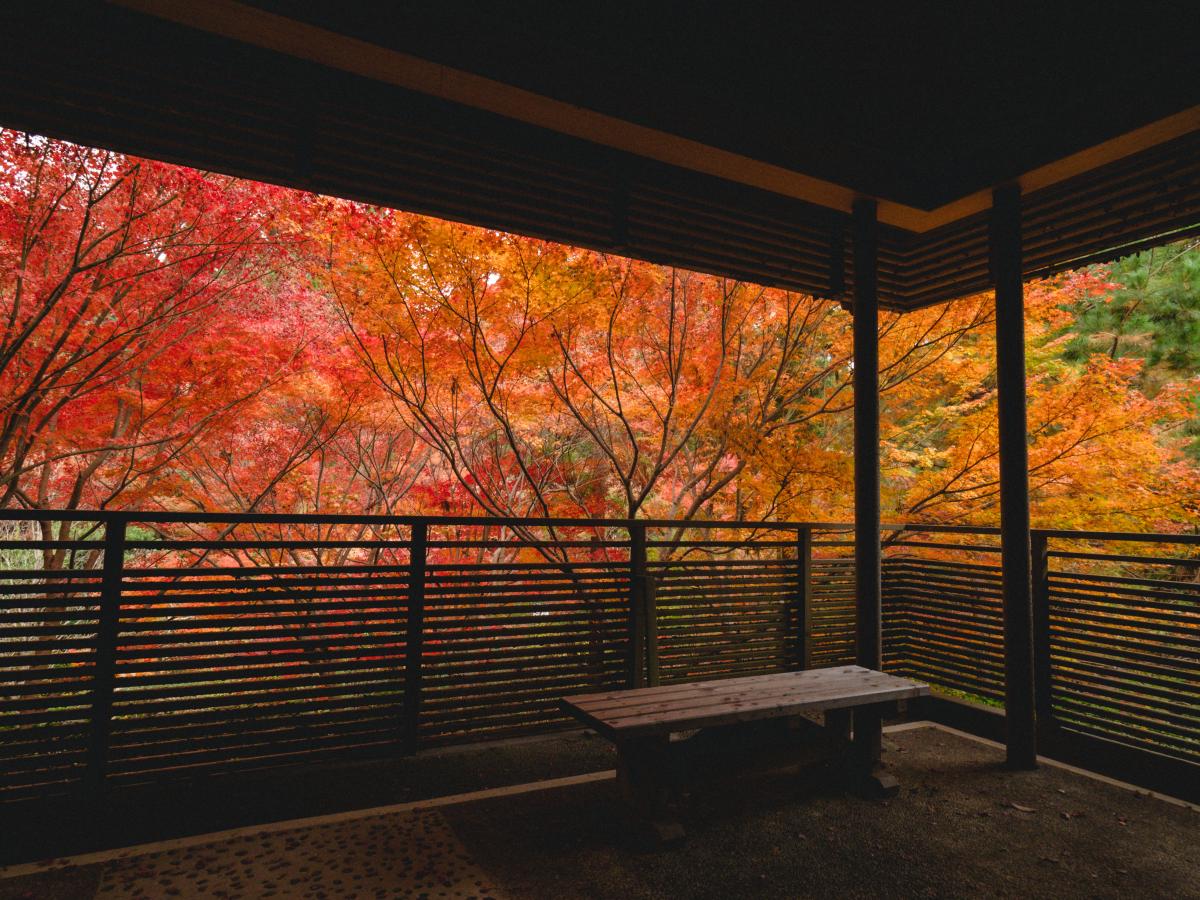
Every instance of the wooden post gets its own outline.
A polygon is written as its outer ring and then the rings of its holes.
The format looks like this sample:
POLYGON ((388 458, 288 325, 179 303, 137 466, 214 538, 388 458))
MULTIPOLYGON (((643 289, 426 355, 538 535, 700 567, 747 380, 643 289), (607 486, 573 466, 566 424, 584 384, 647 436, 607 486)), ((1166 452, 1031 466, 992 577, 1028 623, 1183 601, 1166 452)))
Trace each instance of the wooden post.
POLYGON ((812 667, 812 528, 806 525, 798 530, 796 545, 797 567, 797 591, 798 669, 803 670, 812 667))
POLYGON ((628 619, 629 656, 627 666, 627 687, 637 688, 646 686, 646 601, 647 597, 646 578, 647 553, 646 546, 646 528, 643 524, 631 523, 629 527, 630 543, 630 585, 628 619))
POLYGON ((123 516, 114 516, 106 521, 98 621, 95 671, 92 701, 86 784, 93 789, 101 788, 106 776, 116 672, 116 651, 119 633, 121 598, 128 519, 123 516))
POLYGON ((1053 713, 1053 687, 1051 665, 1050 606, 1048 555, 1048 537, 1044 531, 1033 530, 1031 534, 1031 556, 1033 624, 1035 709, 1038 746, 1047 747, 1052 743, 1056 735, 1055 721, 1053 713))
POLYGON ((1036 768, 1036 751, 1031 570, 1024 327, 1020 206, 1020 191, 1015 184, 994 190, 990 229, 991 266, 995 290, 996 319, 1001 545, 1005 646, 1007 761, 1011 767, 1023 769, 1036 768))
MULTIPOLYGON (((855 513, 855 563, 857 632, 856 660, 859 665, 874 670, 882 669, 882 615, 879 423, 877 252, 878 229, 876 201, 862 198, 855 201, 853 213, 854 293, 853 297, 855 513)), ((865 708, 855 712, 854 732, 855 753, 859 766, 868 771, 878 765, 881 749, 881 718, 877 710, 865 708)))
POLYGON ((656 579, 648 574, 643 577, 644 588, 645 634, 646 658, 646 678, 647 686, 658 686, 660 681, 660 673, 658 647, 657 608, 656 579))
POLYGON ((618 787, 630 816, 630 822, 638 842, 647 849, 654 849, 681 840, 685 835, 683 827, 671 810, 672 791, 672 773, 678 769, 673 763, 669 734, 661 734, 618 741, 617 777, 618 787))
POLYGON ((427 557, 428 525, 425 521, 411 525, 410 566, 406 639, 406 660, 403 709, 403 737, 405 752, 411 754, 417 751, 419 743, 419 718, 421 698, 425 587, 427 557))

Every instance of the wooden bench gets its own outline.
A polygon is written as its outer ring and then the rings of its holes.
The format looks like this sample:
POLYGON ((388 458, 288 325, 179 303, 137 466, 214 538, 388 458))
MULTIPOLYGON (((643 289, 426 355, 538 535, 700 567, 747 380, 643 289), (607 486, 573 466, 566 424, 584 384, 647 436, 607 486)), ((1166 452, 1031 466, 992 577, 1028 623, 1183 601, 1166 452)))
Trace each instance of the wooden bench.
MULTIPOLYGON (((881 710, 899 701, 929 694, 928 685, 857 666, 840 667, 634 689, 566 697, 560 702, 563 709, 614 742, 618 751, 618 778, 623 797, 637 821, 650 828, 650 836, 660 842, 682 838, 684 830, 669 812, 673 762, 670 737, 674 733, 776 719, 792 719, 807 713, 824 712, 826 727, 849 738, 851 712, 856 710, 864 723, 877 722, 881 710)), ((848 754, 848 760, 859 767, 861 777, 868 777, 878 761, 878 749, 865 755, 848 754)))

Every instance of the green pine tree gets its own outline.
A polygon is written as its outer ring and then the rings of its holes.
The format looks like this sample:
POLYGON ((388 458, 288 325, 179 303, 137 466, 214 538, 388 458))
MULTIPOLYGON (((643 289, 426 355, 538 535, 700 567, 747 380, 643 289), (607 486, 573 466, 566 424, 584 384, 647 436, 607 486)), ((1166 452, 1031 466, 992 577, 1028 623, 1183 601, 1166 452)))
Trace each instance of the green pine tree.
MULTIPOLYGON (((1076 304, 1073 336, 1064 347, 1066 359, 1079 362, 1100 351, 1114 357, 1144 358, 1146 367, 1139 387, 1151 396, 1169 382, 1196 382, 1200 377, 1200 240, 1192 239, 1140 252, 1116 261, 1108 267, 1108 279, 1118 286, 1108 294, 1089 297, 1076 304)), ((1191 396, 1192 414, 1184 429, 1191 438, 1188 447, 1189 454, 1200 460, 1200 388, 1191 396)))

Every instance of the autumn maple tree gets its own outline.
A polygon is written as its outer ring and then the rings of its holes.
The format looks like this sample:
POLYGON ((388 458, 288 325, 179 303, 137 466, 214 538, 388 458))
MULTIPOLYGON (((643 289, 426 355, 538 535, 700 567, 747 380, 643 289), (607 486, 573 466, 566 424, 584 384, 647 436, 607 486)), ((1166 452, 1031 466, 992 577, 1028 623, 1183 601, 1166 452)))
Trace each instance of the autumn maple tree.
POLYGON ((136 504, 174 488, 172 467, 199 441, 219 430, 236 432, 238 415, 252 398, 274 388, 302 348, 292 327, 300 312, 293 298, 272 295, 271 280, 294 250, 276 223, 303 208, 294 195, 265 186, 4 131, 0 133, 0 290, 4 323, 0 339, 0 507, 69 508, 136 504))
MULTIPOLYGON (((478 507, 495 515, 694 518, 698 515, 771 518, 839 491, 849 458, 839 431, 851 404, 850 318, 831 301, 387 211, 366 212, 353 206, 343 210, 345 227, 337 229, 327 279, 365 366, 416 425, 478 507)), ((985 303, 973 302, 914 317, 890 317, 882 329, 894 350, 884 358, 881 377, 884 392, 897 392, 990 318, 985 303)))
MULTIPOLYGON (((448 513, 529 516, 846 520, 852 515, 852 319, 838 302, 251 182, 0 130, 0 504, 7 509, 107 508, 250 512, 448 513)), ((1196 519, 1197 365, 1187 329, 1199 301, 1200 248, 1186 242, 1028 286, 1030 476, 1035 518, 1040 525, 1182 529, 1196 519)), ((886 519, 991 525, 997 519, 997 453, 992 299, 981 295, 882 320, 880 335, 886 519)))
MULTIPOLYGON (((1196 520, 1200 490, 1197 468, 1185 457, 1187 406, 1195 390, 1184 381, 1157 385, 1154 391, 1145 390, 1145 360, 1106 352, 1063 353, 1078 337, 1075 324, 1080 306, 1091 306, 1116 292, 1105 267, 1095 268, 1033 283, 1026 290, 1027 369, 1030 487, 1035 526, 1065 528, 1088 528, 1173 530, 1196 520)), ((999 474, 993 332, 982 329, 951 351, 943 366, 913 383, 904 407, 885 402, 889 500, 898 520, 993 525, 998 515, 999 474)))

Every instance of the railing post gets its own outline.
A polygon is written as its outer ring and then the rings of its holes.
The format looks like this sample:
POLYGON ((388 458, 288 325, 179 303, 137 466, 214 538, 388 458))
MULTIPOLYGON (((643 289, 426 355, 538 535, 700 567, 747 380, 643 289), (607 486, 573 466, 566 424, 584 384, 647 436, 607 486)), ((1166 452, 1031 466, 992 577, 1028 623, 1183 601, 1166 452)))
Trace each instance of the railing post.
POLYGON ((629 656, 627 670, 627 685, 631 688, 646 687, 646 668, 647 580, 646 569, 647 565, 646 530, 644 525, 632 523, 629 525, 630 551, 629 639, 629 656))
POLYGON ((648 574, 643 577, 644 608, 646 617, 645 632, 646 660, 646 681, 648 686, 658 686, 660 679, 658 648, 657 607, 656 579, 648 574))
POLYGON ((812 528, 806 525, 800 528, 797 534, 796 548, 797 560, 797 592, 796 597, 798 641, 798 669, 805 670, 812 667, 812 627, 813 623, 812 610, 813 603, 812 588, 812 528))
POLYGON ((411 754, 417 752, 419 740, 419 720, 422 680, 422 666, 426 569, 427 559, 428 522, 420 521, 411 525, 410 556, 410 566, 406 639, 406 660, 403 709, 403 739, 405 752, 411 754))
POLYGON ((1037 736, 1039 745, 1047 746, 1053 742, 1056 732, 1053 711, 1053 688, 1051 664, 1050 605, 1048 551, 1048 535, 1043 531, 1031 530, 1031 569, 1034 665, 1034 690, 1037 736))
POLYGON ((106 520, 101 584, 98 615, 95 671, 93 687, 86 783, 93 790, 99 789, 106 779, 116 675, 116 651, 119 633, 121 598, 128 519, 121 514, 106 520))

